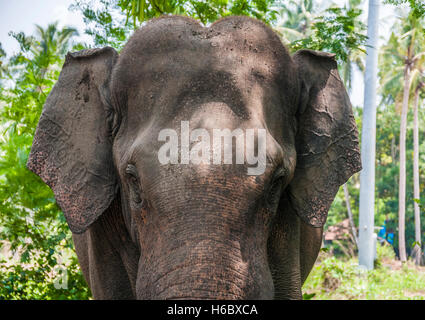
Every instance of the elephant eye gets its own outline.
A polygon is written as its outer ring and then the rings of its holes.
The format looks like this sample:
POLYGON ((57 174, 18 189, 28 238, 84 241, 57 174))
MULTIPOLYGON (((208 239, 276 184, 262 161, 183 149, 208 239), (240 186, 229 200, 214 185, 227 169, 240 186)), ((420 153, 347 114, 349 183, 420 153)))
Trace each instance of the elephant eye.
POLYGON ((133 202, 137 204, 141 204, 142 202, 140 183, 139 177, 135 166, 131 164, 129 164, 126 169, 125 172, 126 172, 126 176, 130 191, 130 197, 133 202))
POLYGON ((274 209, 275 206, 278 205, 282 191, 284 179, 285 177, 285 170, 279 168, 273 176, 272 180, 268 189, 267 196, 267 204, 269 208, 274 209))

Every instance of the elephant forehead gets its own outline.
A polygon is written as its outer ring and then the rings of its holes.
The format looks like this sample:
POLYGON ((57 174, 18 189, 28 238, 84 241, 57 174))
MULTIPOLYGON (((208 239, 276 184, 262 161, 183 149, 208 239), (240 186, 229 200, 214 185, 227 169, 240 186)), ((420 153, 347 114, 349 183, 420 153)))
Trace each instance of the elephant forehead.
POLYGON ((161 81, 166 73, 171 76, 202 70, 206 72, 213 69, 224 70, 232 70, 236 77, 245 77, 247 73, 253 73, 264 79, 273 78, 286 69, 283 65, 288 64, 291 60, 290 56, 278 37, 271 29, 261 22, 247 17, 231 17, 220 20, 209 27, 203 27, 196 21, 192 19, 178 16, 172 16, 152 20, 135 32, 121 52, 113 77, 113 84, 121 88, 131 88, 142 80, 161 81))
POLYGON ((197 21, 190 18, 178 16, 169 16, 151 20, 144 26, 138 29, 129 40, 122 52, 120 56, 135 55, 148 56, 158 53, 166 54, 179 50, 197 51, 203 48, 213 52, 217 49, 226 49, 237 48, 249 51, 253 53, 263 53, 268 52, 275 56, 288 54, 277 35, 261 21, 246 17, 230 17, 222 19, 216 22, 209 27, 203 27, 197 21), (224 45, 229 48, 216 48, 224 45))
MULTIPOLYGON (((249 119, 253 115, 262 118, 262 106, 281 104, 280 97, 283 91, 278 88, 289 87, 283 82, 289 82, 294 74, 290 56, 274 32, 260 21, 244 17, 232 17, 223 19, 215 23, 208 28, 203 27, 193 19, 181 17, 168 17, 152 20, 135 32, 121 53, 112 77, 112 91, 117 100, 127 99, 119 105, 128 106, 128 114, 132 115, 129 124, 136 127, 149 122, 152 115, 168 116, 174 118, 183 108, 189 114, 196 110, 196 106, 204 105, 210 102, 223 102, 241 119, 249 119), (270 100, 265 104, 264 99, 270 100)), ((292 97, 292 91, 284 94, 292 97)))

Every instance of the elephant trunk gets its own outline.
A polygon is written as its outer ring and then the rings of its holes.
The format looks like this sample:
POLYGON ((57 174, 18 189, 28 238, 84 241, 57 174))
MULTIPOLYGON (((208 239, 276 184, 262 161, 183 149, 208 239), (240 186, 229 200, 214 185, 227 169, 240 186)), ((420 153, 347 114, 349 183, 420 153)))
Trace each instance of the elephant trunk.
MULTIPOLYGON (((273 282, 267 262, 267 237, 264 231, 264 222, 254 206, 248 206, 231 202, 232 194, 228 193, 226 201, 218 196, 205 198, 193 195, 190 202, 174 201, 173 206, 167 203, 158 205, 151 213, 141 231, 141 255, 136 286, 137 298, 142 299, 273 299, 273 282)), ((166 199, 185 199, 169 193, 166 199)), ((197 195, 208 194, 207 192, 198 192, 197 195)))
POLYGON ((215 240, 200 240, 184 247, 177 248, 163 260, 158 262, 156 266, 156 272, 145 273, 144 266, 139 270, 141 274, 150 274, 155 276, 147 278, 143 276, 139 277, 137 285, 137 297, 143 299, 236 299, 273 298, 260 293, 267 284, 256 281, 251 273, 252 269, 248 261, 244 261, 237 243, 231 245, 215 240))
POLYGON ((248 176, 244 167, 232 166, 183 166, 163 167, 159 172, 153 172, 146 169, 139 176, 153 175, 149 183, 145 183, 144 195, 147 200, 146 209, 138 228, 141 255, 139 262, 136 286, 136 294, 138 299, 272 299, 274 294, 274 285, 267 258, 267 243, 272 213, 265 209, 263 203, 264 176, 248 176))

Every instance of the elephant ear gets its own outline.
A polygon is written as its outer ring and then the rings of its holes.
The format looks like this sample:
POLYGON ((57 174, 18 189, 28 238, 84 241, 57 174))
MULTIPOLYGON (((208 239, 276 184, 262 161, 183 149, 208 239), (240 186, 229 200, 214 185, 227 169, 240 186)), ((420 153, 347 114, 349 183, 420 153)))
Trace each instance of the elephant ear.
POLYGON ((293 58, 297 66, 301 84, 301 93, 300 104, 297 116, 298 122, 298 130, 296 138, 297 160, 294 177, 288 187, 287 194, 292 207, 302 220, 313 227, 322 227, 325 223, 328 211, 340 186, 346 182, 353 174, 361 170, 361 161, 360 157, 357 127, 348 95, 338 73, 337 65, 333 54, 309 50, 300 50, 294 54, 293 58))
POLYGON ((109 103, 109 91, 108 84, 112 69, 117 59, 118 55, 113 48, 106 47, 101 49, 90 49, 68 54, 57 82, 47 98, 40 118, 27 164, 28 168, 39 176, 53 191, 57 202, 64 214, 71 231, 75 233, 82 233, 108 208, 114 198, 117 188, 117 180, 112 159, 112 146, 111 127, 113 119, 113 113, 109 103))

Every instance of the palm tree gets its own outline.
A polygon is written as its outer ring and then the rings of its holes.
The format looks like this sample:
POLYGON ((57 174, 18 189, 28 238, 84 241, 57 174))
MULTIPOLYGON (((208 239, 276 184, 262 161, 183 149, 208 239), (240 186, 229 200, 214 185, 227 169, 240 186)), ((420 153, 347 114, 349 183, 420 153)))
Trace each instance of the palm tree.
POLYGON ((407 58, 405 63, 404 72, 403 100, 401 114, 400 132, 399 141, 400 154, 399 189, 399 250, 400 260, 404 263, 407 259, 406 255, 405 236, 405 214, 406 180, 406 142, 407 120, 407 113, 408 111, 410 75, 412 66, 411 64, 412 54, 411 46, 409 45, 407 53, 407 58))
POLYGON ((415 70, 417 61, 424 53, 417 53, 418 47, 417 37, 421 31, 421 26, 419 20, 411 14, 407 20, 409 23, 407 32, 402 35, 401 39, 405 39, 407 48, 407 53, 404 62, 404 77, 403 98, 403 102, 401 115, 400 134, 400 163, 399 186, 399 243, 400 259, 402 262, 406 261, 405 236, 405 204, 406 182, 406 140, 407 116, 411 85, 412 73, 415 70))
POLYGON ((18 93, 8 89, 4 91, 10 93, 10 99, 20 99, 25 96, 29 96, 36 103, 30 103, 26 104, 26 114, 28 117, 26 126, 22 126, 20 130, 22 131, 24 127, 32 130, 32 126, 37 121, 43 105, 49 91, 57 80, 63 61, 65 54, 72 44, 71 37, 78 34, 74 28, 66 27, 58 30, 57 23, 49 24, 46 30, 37 25, 35 35, 27 36, 22 32, 16 33, 12 32, 8 33, 17 40, 22 50, 16 55, 7 60, 8 75, 12 81, 12 86, 19 86, 23 91, 18 91, 18 93))
POLYGON ((416 265, 420 265, 422 260, 421 243, 421 233, 420 210, 419 201, 420 203, 420 192, 419 169, 419 134, 418 111, 420 95, 424 90, 424 74, 421 66, 425 66, 425 61, 424 57, 425 51, 424 51, 421 58, 415 62, 416 67, 412 73, 412 88, 414 88, 413 109, 414 116, 413 125, 413 170, 414 200, 415 237, 415 243, 412 254, 413 259, 416 265))
POLYGON ((414 103, 414 129, 413 135, 414 143, 413 141, 414 153, 413 175, 414 177, 414 198, 415 200, 414 205, 415 227, 415 244, 412 255, 416 265, 420 265, 422 253, 421 252, 421 236, 420 213, 420 209, 419 205, 416 201, 420 202, 420 195, 419 172, 419 145, 418 122, 418 115, 419 95, 424 85, 422 81, 416 86, 415 92, 414 103))
POLYGON ((315 16, 318 15, 319 10, 317 8, 313 8, 313 0, 291 0, 289 1, 278 1, 275 8, 279 13, 280 18, 275 27, 274 28, 276 32, 280 34, 284 43, 288 45, 292 42, 303 38, 307 36, 310 28, 315 16))
POLYGON ((37 25, 36 26, 35 38, 37 39, 37 46, 33 46, 33 50, 45 55, 49 55, 55 54, 59 56, 63 56, 67 51, 69 47, 69 39, 73 36, 78 35, 78 31, 74 28, 70 27, 65 27, 60 30, 58 28, 58 22, 55 22, 48 25, 46 29, 43 29, 41 26, 37 25))
POLYGON ((34 57, 33 61, 37 68, 33 71, 37 72, 37 77, 41 82, 37 84, 38 89, 41 93, 44 90, 43 81, 48 75, 48 71, 55 71, 55 67, 59 68, 58 64, 70 47, 70 38, 78 35, 78 31, 74 28, 70 27, 63 27, 62 29, 58 29, 58 22, 55 22, 48 25, 46 29, 44 29, 40 26, 36 24, 36 30, 35 35, 32 39, 31 43, 30 50, 34 57))
POLYGON ((413 111, 414 115, 413 126, 413 170, 414 202, 415 236, 415 244, 412 252, 412 256, 415 264, 420 265, 422 261, 421 242, 421 233, 420 210, 419 201, 420 203, 420 192, 419 169, 419 129, 418 112, 420 96, 424 91, 424 83, 425 79, 424 75, 425 61, 425 29, 422 28, 417 34, 417 52, 413 59, 413 71, 412 69, 410 88, 411 86, 411 95, 413 95, 413 111))

